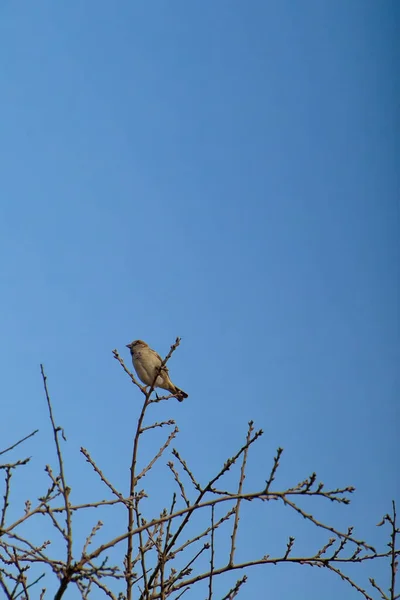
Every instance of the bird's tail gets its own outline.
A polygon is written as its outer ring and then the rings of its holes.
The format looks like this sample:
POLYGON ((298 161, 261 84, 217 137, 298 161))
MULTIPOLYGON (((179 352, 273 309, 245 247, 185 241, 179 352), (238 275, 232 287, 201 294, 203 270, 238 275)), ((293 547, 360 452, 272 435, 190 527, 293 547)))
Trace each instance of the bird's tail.
POLYGON ((175 397, 176 397, 178 401, 182 402, 184 399, 188 397, 188 396, 189 395, 179 388, 178 389, 175 385, 175 391, 174 389, 175 397))

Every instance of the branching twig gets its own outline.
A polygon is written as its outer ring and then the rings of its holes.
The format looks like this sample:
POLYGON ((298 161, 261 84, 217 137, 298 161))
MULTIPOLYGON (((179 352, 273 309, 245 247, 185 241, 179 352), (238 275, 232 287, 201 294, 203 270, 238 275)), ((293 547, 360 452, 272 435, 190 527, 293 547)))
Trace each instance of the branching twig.
MULTIPOLYGON (((253 421, 250 421, 246 440, 247 447, 245 449, 243 453, 243 457, 242 462, 238 487, 238 495, 242 494, 243 485, 245 477, 245 472, 247 460, 249 445, 252 433, 254 429, 253 425, 253 421)), ((235 548, 235 544, 239 521, 239 516, 241 499, 239 498, 237 501, 235 509, 235 516, 232 534, 231 537, 231 547, 229 560, 229 564, 233 564, 234 560, 235 548)))
POLYGON ((70 568, 72 561, 72 522, 69 495, 70 495, 70 489, 66 484, 63 461, 59 439, 60 430, 63 433, 61 428, 56 426, 53 415, 52 407, 47 385, 47 379, 42 363, 40 366, 49 413, 49 415, 52 427, 58 460, 61 483, 61 491, 65 502, 66 524, 67 529, 66 532, 67 556, 67 568, 70 568))
MULTIPOLYGON (((146 388, 138 383, 115 350, 114 356, 144 396, 133 440, 129 484, 126 494, 119 492, 84 448, 80 451, 114 497, 110 500, 95 500, 72 504, 66 480, 60 435, 64 436, 62 429, 56 425, 43 366, 41 371, 58 461, 58 470, 46 469, 50 481, 44 494, 35 503, 28 499, 22 502, 24 507, 22 516, 15 515, 13 523, 8 522, 11 511, 9 507, 17 467, 28 464, 29 458, 0 465, 0 474, 4 474, 3 502, 0 508, 0 589, 6 600, 29 599, 30 588, 39 582, 44 575, 28 581, 31 567, 43 566, 56 576, 59 583, 54 599, 61 600, 69 584, 76 585, 82 600, 87 600, 100 591, 111 600, 132 600, 133 596, 142 600, 177 600, 202 581, 208 588, 208 600, 215 596, 216 578, 234 571, 245 571, 256 565, 269 566, 283 563, 325 568, 340 578, 366 600, 372 600, 370 593, 346 573, 346 566, 383 559, 390 563, 390 585, 388 594, 374 579, 370 579, 373 592, 377 592, 383 600, 400 600, 395 590, 399 553, 396 507, 394 501, 392 513, 385 516, 380 525, 390 524, 390 539, 388 551, 379 552, 353 532, 352 526, 342 531, 329 522, 317 518, 308 507, 317 498, 343 505, 349 504, 353 486, 326 489, 315 473, 286 489, 276 490, 275 480, 283 450, 278 447, 269 476, 259 490, 243 492, 250 447, 261 435, 262 431, 254 432, 253 421, 249 423, 245 444, 218 469, 205 485, 200 482, 176 449, 171 450, 177 461, 167 463, 174 476, 184 502, 183 508, 177 508, 177 494, 173 494, 169 510, 165 508, 147 522, 141 514, 152 491, 146 484, 148 474, 161 456, 165 455, 178 430, 173 420, 151 420, 149 425, 144 425, 148 407, 173 396, 152 397, 157 377, 180 342, 178 338, 156 372, 153 384, 146 388), (279 555, 268 555, 236 562, 236 547, 239 543, 239 522, 257 501, 267 511, 271 501, 278 501, 306 521, 307 525, 329 532, 330 538, 313 553, 303 556, 295 556, 295 537, 291 535, 279 555), (128 514, 127 530, 109 535, 107 526, 96 536, 104 522, 99 520, 82 538, 81 555, 72 559, 72 515, 84 511, 122 505, 128 514), (23 526, 39 515, 66 541, 66 557, 53 556, 50 540, 34 543, 24 532, 30 529, 23 526), (174 426, 167 439, 139 473, 141 436, 148 431, 170 425, 174 426), (226 564, 218 559, 219 535, 224 536, 225 528, 217 529, 232 516, 233 520, 226 564), (108 551, 113 552, 121 542, 128 542, 122 567, 108 565, 108 551), (230 468, 236 468, 238 475, 236 487, 232 489, 221 481, 230 468), (193 517, 211 510, 211 523, 193 517), (215 518, 217 506, 224 504, 223 517, 215 518), (126 585, 126 592, 117 592, 115 585, 126 585), (209 563, 199 557, 210 550, 209 563), (190 482, 185 490, 187 476, 190 482)), ((243 574, 221 600, 234 600, 247 579, 247 574, 243 574)), ((36 434, 37 430, 0 453, 4 454, 36 434)), ((42 589, 39 600, 44 600, 46 590, 42 589)), ((155 489, 157 494, 164 489, 161 485, 155 489)))
POLYGON ((89 453, 85 448, 81 447, 80 451, 85 457, 87 461, 92 466, 94 470, 99 476, 101 480, 112 492, 116 496, 120 502, 124 502, 124 498, 122 494, 118 492, 114 486, 111 483, 105 476, 91 457, 89 453))
POLYGON ((10 451, 28 439, 32 437, 37 434, 39 430, 37 429, 32 432, 9 447, 4 450, 0 451, 0 456, 10 451))
MULTIPOLYGON (((135 385, 140 388, 145 397, 144 403, 139 417, 133 444, 132 458, 130 472, 130 479, 129 494, 131 502, 128 508, 128 545, 125 559, 126 567, 127 589, 127 600, 132 600, 132 577, 131 573, 132 569, 133 535, 134 512, 133 499, 137 481, 147 472, 146 468, 138 477, 136 474, 136 470, 139 442, 143 427, 143 422, 145 414, 150 402, 150 397, 153 391, 158 376, 162 369, 166 364, 180 343, 180 338, 177 338, 175 342, 171 347, 169 352, 156 371, 153 382, 148 391, 137 383, 133 375, 128 371, 119 355, 117 351, 113 352, 114 356, 120 363, 126 372, 130 375, 131 379, 135 385)), ((166 442, 167 446, 177 433, 177 427, 166 442)), ((160 455, 160 452, 148 467, 149 469, 160 455)), ((164 450, 161 449, 161 455, 164 450)))
POLYGON ((211 532, 210 564, 209 587, 209 600, 212 600, 213 591, 213 585, 214 563, 214 555, 215 551, 214 542, 215 527, 214 520, 214 515, 215 507, 216 506, 212 505, 211 510, 211 528, 210 526, 211 532))

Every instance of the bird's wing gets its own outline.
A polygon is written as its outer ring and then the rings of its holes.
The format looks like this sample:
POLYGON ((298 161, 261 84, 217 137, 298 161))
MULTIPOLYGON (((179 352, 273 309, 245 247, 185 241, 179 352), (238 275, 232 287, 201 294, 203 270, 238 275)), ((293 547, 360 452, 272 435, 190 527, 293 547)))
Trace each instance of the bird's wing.
MULTIPOLYGON (((163 360, 159 354, 155 351, 153 349, 154 354, 156 355, 160 362, 160 365, 163 361, 163 360)), ((166 365, 164 365, 161 370, 167 372, 165 373, 169 373, 169 371, 166 365)))

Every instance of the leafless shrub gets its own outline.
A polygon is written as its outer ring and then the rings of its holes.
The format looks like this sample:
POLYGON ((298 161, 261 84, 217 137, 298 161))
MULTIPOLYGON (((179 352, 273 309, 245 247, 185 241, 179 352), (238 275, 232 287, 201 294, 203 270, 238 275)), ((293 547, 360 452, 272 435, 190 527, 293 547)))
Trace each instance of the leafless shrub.
MULTIPOLYGON (((399 551, 396 537, 400 531, 397 524, 395 503, 379 525, 389 525, 390 537, 387 551, 379 552, 366 542, 354 536, 352 526, 343 531, 327 523, 318 520, 304 507, 304 501, 311 505, 316 498, 342 505, 348 504, 354 487, 325 488, 314 472, 297 484, 282 490, 276 488, 275 481, 283 450, 278 448, 267 477, 254 492, 243 491, 250 449, 264 433, 249 422, 245 442, 221 467, 215 467, 206 485, 201 483, 180 452, 171 446, 179 431, 173 420, 144 422, 150 409, 173 396, 152 397, 155 383, 148 389, 144 388, 127 368, 116 350, 112 353, 144 398, 134 437, 127 495, 116 487, 84 447, 81 452, 110 498, 75 504, 64 465, 62 445, 65 438, 63 428, 56 424, 43 365, 41 370, 57 461, 55 469, 47 465, 48 487, 34 503, 26 499, 23 512, 16 518, 10 515, 11 484, 15 472, 26 469, 30 459, 26 458, 0 465, 0 469, 4 474, 3 499, 0 511, 0 587, 6 600, 52 597, 60 600, 69 586, 75 585, 83 599, 97 598, 100 591, 111 600, 155 600, 178 599, 201 582, 205 582, 209 600, 215 597, 214 586, 216 579, 231 571, 238 571, 240 577, 223 596, 223 600, 231 600, 237 596, 246 582, 250 568, 255 565, 276 565, 280 563, 292 563, 308 566, 324 567, 335 574, 367 600, 373 600, 372 593, 385 600, 394 600, 400 596, 395 593, 397 562, 399 551), (296 555, 296 537, 289 537, 281 554, 237 560, 238 534, 242 510, 251 510, 255 503, 260 503, 266 511, 271 501, 282 504, 326 535, 325 543, 308 555, 296 555), (175 491, 164 490, 162 500, 168 506, 148 520, 144 516, 149 497, 146 488, 147 477, 160 459, 170 454, 167 465, 175 485, 175 491), (122 508, 126 516, 126 530, 117 531, 116 519, 112 519, 111 534, 99 539, 104 523, 98 518, 87 532, 83 545, 79 548, 75 541, 77 519, 83 511, 97 511, 106 507, 112 511, 122 508), (371 577, 371 591, 364 589, 346 573, 346 565, 382 559, 387 560, 390 567, 390 580, 388 593, 371 577), (63 548, 61 559, 48 538, 37 544, 24 532, 26 524, 37 518, 46 519, 63 548), (138 469, 141 441, 154 430, 170 428, 164 442, 148 463, 138 469), (235 489, 223 488, 223 476, 236 467, 239 472, 235 489), (56 576, 57 588, 53 595, 43 587, 38 594, 38 586, 49 580, 50 572, 56 576), (216 537, 221 531, 225 542, 226 554, 216 551, 216 537), (117 564, 109 565, 109 554, 117 549, 117 564)), ((36 434, 36 430, 0 453, 3 456, 36 434)), ((181 342, 178 337, 164 361, 164 366, 181 342)))

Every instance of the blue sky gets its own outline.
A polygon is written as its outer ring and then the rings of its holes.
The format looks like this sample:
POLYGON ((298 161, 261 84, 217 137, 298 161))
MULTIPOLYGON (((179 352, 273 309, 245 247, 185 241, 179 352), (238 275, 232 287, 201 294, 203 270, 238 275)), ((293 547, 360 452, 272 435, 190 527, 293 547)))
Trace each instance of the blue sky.
MULTIPOLYGON (((52 446, 38 364, 45 363, 57 418, 68 434, 67 459, 75 489, 87 484, 89 471, 78 451, 83 444, 122 488, 127 484, 132 435, 141 399, 111 356, 115 346, 129 360, 125 343, 140 337, 164 355, 178 334, 184 341, 169 365, 177 383, 190 394, 187 402, 159 407, 157 418, 176 418, 181 431, 177 445, 203 479, 242 444, 249 418, 266 431, 250 465, 249 485, 264 481, 277 446, 285 447, 280 483, 294 484, 315 470, 328 486, 356 485, 352 506, 338 510, 318 504, 319 514, 340 525, 355 524, 360 535, 380 544, 386 540, 375 525, 400 493, 398 474, 399 376, 399 133, 398 120, 399 7, 395 1, 278 2, 225 0, 218 2, 53 2, 39 0, 33 3, 2 2, 0 9, 0 175, 1 340, 2 447, 38 427, 40 436, 28 444, 34 463, 16 493, 18 503, 38 484, 52 446)), ((267 586, 274 598, 358 598, 328 573, 284 566, 253 571, 242 597, 251 598, 267 586)), ((285 512, 267 512, 250 513, 241 543, 262 553, 284 544, 289 533, 311 541, 321 539, 285 512)), ((388 583, 388 571, 378 566, 359 573, 362 583, 371 574, 388 583)), ((156 433, 145 453, 161 439, 156 433)), ((171 490, 165 482, 168 505, 171 490)))

